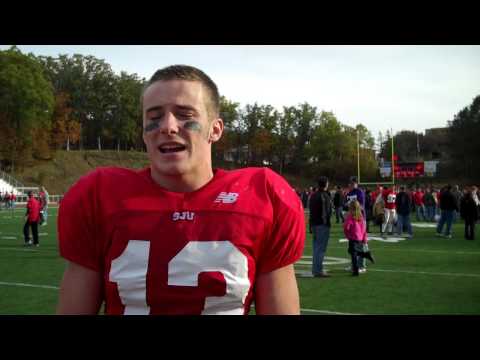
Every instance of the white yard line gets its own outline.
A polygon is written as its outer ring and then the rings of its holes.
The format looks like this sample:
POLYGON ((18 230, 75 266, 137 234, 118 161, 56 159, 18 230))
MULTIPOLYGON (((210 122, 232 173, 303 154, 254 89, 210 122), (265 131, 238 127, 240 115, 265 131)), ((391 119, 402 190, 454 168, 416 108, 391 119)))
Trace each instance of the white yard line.
POLYGON ((464 277, 471 277, 480 278, 480 274, 457 273, 451 273, 429 272, 418 271, 398 270, 377 269, 373 269, 369 266, 368 271, 388 272, 403 273, 415 274, 430 275, 451 276, 464 277))
POLYGON ((334 315, 361 315, 363 314, 345 313, 341 312, 337 312, 325 310, 310 309, 300 308, 301 312, 309 312, 325 314, 334 315))
POLYGON ((0 247, 0 251, 4 250, 13 251, 23 251, 32 252, 36 252, 39 250, 35 248, 6 248, 0 247))
POLYGON ((57 249, 52 249, 42 248, 41 242, 39 248, 33 247, 18 248, 0 247, 0 251, 6 250, 9 251, 23 251, 38 252, 41 250, 43 251, 41 252, 48 251, 53 251, 57 252, 57 249))
POLYGON ((7 286, 26 287, 41 288, 58 290, 60 288, 56 286, 45 285, 31 284, 24 283, 20 283, 4 282, 0 281, 0 286, 7 286))
MULTIPOLYGON (((438 250, 434 250, 412 249, 405 249, 383 248, 372 248, 373 251, 384 251, 391 252, 389 251, 396 252, 407 252, 412 253, 416 252, 429 253, 443 253, 447 254, 466 255, 480 255, 480 252, 470 251, 460 251, 438 250)), ((328 249, 347 249, 346 247, 338 246, 328 246, 328 249)))
MULTIPOLYGON (((379 272, 402 273, 412 274, 425 275, 444 276, 463 277, 469 277, 480 278, 480 274, 460 273, 453 273, 431 272, 418 271, 402 270, 378 269, 376 268, 368 267, 368 272, 379 272)), ((305 277, 313 277, 310 271, 299 270, 295 272, 297 276, 298 275, 305 277)), ((333 265, 328 265, 328 268, 337 269, 331 266, 333 265)))
MULTIPOLYGON (((0 286, 5 286, 26 287, 40 288, 47 289, 57 290, 60 288, 56 286, 46 285, 32 284, 24 283, 4 282, 0 281, 0 286)), ((302 307, 301 312, 309 312, 322 314, 339 315, 358 315, 360 314, 347 313, 330 311, 326 310, 308 309, 303 308, 302 307)))

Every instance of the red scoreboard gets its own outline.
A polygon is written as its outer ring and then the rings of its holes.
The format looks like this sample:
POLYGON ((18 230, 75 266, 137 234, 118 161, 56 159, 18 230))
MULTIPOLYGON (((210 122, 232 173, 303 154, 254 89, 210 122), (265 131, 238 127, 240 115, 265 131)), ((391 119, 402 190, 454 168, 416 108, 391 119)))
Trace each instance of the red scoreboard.
POLYGON ((422 162, 414 162, 412 163, 397 163, 394 165, 395 177, 398 178, 421 177, 424 176, 424 163, 422 162))

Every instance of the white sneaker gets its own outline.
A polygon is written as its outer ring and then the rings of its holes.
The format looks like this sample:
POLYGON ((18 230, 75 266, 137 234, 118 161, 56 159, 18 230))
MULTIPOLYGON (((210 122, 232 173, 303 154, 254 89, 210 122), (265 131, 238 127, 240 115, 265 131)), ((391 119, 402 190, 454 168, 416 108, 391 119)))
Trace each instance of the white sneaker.
POLYGON ((367 271, 367 269, 365 268, 361 268, 360 270, 359 268, 359 273, 366 273, 367 271))

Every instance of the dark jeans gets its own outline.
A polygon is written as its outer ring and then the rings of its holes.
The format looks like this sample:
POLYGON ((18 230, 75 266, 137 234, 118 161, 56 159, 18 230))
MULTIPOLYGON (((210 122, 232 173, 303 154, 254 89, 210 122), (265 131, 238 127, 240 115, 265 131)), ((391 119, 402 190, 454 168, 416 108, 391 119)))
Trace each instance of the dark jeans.
POLYGON ((335 209, 336 223, 339 223, 339 220, 341 217, 342 223, 346 220, 344 220, 343 212, 342 211, 343 207, 336 207, 335 209))
POLYGON ((426 214, 426 209, 424 205, 423 204, 421 205, 417 205, 415 206, 416 214, 416 220, 419 221, 423 221, 428 220, 426 214))
POLYGON ((323 271, 323 262, 325 255, 330 235, 330 227, 323 225, 318 225, 316 226, 312 226, 313 240, 313 248, 312 271, 312 275, 320 275, 323 271))
POLYGON ((441 234, 443 229, 444 224, 446 224, 446 231, 445 235, 451 235, 451 231, 453 218, 453 214, 454 210, 441 210, 441 214, 440 219, 437 225, 437 233, 441 234))
POLYGON ((397 214, 397 234, 399 235, 403 234, 402 233, 405 226, 407 230, 407 232, 411 237, 413 234, 412 228, 410 220, 410 216, 409 214, 405 215, 397 214))
POLYGON ((436 219, 434 219, 435 213, 435 206, 426 206, 426 220, 432 222, 436 219))
POLYGON ((29 229, 31 226, 33 238, 33 244, 37 244, 39 243, 38 230, 38 222, 31 222, 27 220, 24 226, 23 233, 24 231, 24 237, 25 243, 29 243, 30 239, 29 229))
POLYGON ((474 240, 475 224, 475 220, 473 220, 467 219, 469 220, 465 220, 465 238, 469 240, 474 240))
POLYGON ((348 243, 348 252, 351 256, 352 268, 352 272, 356 274, 358 274, 360 268, 362 264, 363 257, 360 255, 364 253, 363 247, 363 243, 361 241, 353 240, 349 240, 348 243))

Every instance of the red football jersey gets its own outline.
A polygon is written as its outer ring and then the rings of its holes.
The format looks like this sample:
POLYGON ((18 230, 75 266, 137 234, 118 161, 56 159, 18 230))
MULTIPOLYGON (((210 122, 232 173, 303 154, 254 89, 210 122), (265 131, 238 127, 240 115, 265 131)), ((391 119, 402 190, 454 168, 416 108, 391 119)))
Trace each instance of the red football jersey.
POLYGON ((80 179, 65 195, 59 209, 58 227, 60 255, 68 260, 102 273, 104 278, 106 314, 248 314, 254 295, 255 279, 259 275, 293 263, 302 256, 305 238, 305 226, 303 209, 299 198, 284 179, 267 168, 250 168, 232 171, 215 170, 213 179, 197 191, 186 193, 169 192, 152 181, 149 168, 138 172, 120 168, 100 168, 80 179))
POLYGON ((396 209, 396 202, 395 204, 396 196, 398 194, 391 189, 385 189, 382 196, 383 196, 385 204, 385 208, 388 209, 396 209))

